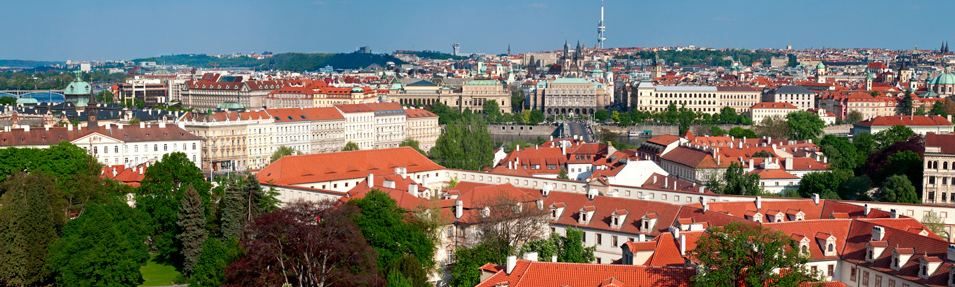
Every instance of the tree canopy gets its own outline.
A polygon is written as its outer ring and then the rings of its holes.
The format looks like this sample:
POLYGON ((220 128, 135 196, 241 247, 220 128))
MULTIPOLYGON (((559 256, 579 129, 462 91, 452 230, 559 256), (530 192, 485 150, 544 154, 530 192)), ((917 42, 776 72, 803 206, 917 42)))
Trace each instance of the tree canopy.
POLYGON ((697 258, 702 269, 692 279, 695 284, 703 286, 722 286, 731 287, 741 283, 747 286, 798 286, 813 279, 806 266, 810 258, 801 252, 796 242, 790 235, 759 225, 755 225, 739 222, 733 222, 722 226, 715 226, 697 240, 697 245, 690 253, 692 257, 697 258), (784 269, 788 272, 775 273, 776 269, 784 269))
POLYGON ((822 130, 825 126, 825 122, 821 120, 817 114, 804 111, 799 111, 788 114, 786 117, 790 132, 790 139, 797 140, 805 140, 817 138, 823 132, 822 130))
POLYGON ((154 242, 154 247, 158 252, 157 259, 164 262, 173 263, 177 265, 181 264, 181 258, 179 252, 182 243, 176 237, 180 230, 176 223, 178 221, 181 204, 185 191, 190 186, 196 190, 205 212, 209 211, 208 207, 211 201, 211 196, 210 192, 211 184, 205 180, 200 169, 180 151, 164 155, 162 159, 146 169, 143 179, 135 197, 138 208, 150 215, 152 232, 151 236, 154 242))
POLYGON ((300 151, 296 150, 293 148, 285 146, 279 146, 273 154, 271 155, 270 162, 274 162, 276 161, 282 157, 291 155, 296 154, 300 155, 303 153, 300 151))
POLYGON ((473 114, 447 124, 443 130, 441 136, 437 139, 435 147, 431 148, 431 153, 436 163, 448 168, 471 170, 480 170, 491 165, 494 147, 485 120, 478 115, 473 114))
POLYGON ((361 213, 355 216, 354 222, 361 230, 371 247, 377 250, 379 269, 383 270, 393 262, 408 254, 413 256, 420 262, 424 269, 428 269, 435 264, 433 258, 435 246, 421 227, 410 223, 406 220, 409 215, 407 211, 397 206, 395 200, 385 193, 376 189, 367 193, 364 198, 351 200, 347 202, 361 209, 361 213))
POLYGON ((732 162, 725 172, 723 173, 722 177, 713 177, 707 184, 707 188, 714 192, 721 194, 746 195, 761 195, 763 191, 759 184, 759 175, 755 173, 748 173, 737 162, 732 162))
POLYGON ((341 151, 356 151, 360 150, 360 147, 355 143, 350 141, 345 144, 341 151))

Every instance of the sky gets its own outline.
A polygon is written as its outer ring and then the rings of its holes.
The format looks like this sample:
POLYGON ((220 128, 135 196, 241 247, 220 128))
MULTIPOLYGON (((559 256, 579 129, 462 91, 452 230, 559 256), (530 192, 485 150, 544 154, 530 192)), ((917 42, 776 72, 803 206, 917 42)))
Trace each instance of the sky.
MULTIPOLYGON (((565 40, 573 45, 578 41, 591 47, 596 43, 596 28, 600 13, 600 0, 529 0, 414 0, 372 1, 208 0, 190 1, 168 0, 144 1, 88 0, 64 1, 0 0, 0 59, 49 60, 121 60, 182 53, 319 52, 351 52, 362 46, 370 46, 373 53, 388 53, 401 49, 451 51, 452 43, 460 43, 462 53, 505 53, 509 44, 513 53, 562 49, 565 40)), ((692 45, 716 48, 807 48, 833 47, 846 48, 937 49, 943 41, 955 39, 947 20, 955 9, 955 1, 809 0, 605 0, 606 47, 651 47, 692 45)))

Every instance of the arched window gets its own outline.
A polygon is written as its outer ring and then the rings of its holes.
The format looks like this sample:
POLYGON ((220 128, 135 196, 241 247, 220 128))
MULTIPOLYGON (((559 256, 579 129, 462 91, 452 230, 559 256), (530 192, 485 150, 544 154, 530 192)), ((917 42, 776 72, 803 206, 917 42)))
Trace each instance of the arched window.
POLYGON ((827 248, 827 252, 834 252, 834 245, 833 243, 829 243, 827 248))

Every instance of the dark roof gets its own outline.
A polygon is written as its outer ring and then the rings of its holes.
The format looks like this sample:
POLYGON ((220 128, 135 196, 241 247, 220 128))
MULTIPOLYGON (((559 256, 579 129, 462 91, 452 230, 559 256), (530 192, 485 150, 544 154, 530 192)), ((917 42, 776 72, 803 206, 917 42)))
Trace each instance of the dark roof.
POLYGON ((115 125, 103 126, 96 130, 73 128, 72 130, 66 127, 33 128, 28 132, 23 129, 13 129, 8 132, 0 132, 0 146, 27 146, 52 145, 67 141, 72 141, 93 133, 96 133, 122 141, 129 142, 167 141, 190 140, 200 140, 200 138, 181 128, 176 125, 169 124, 162 128, 157 124, 152 124, 141 128, 137 125, 126 125, 121 128, 115 125))
POLYGON ((429 81, 425 80, 422 80, 415 82, 405 85, 406 86, 437 86, 437 85, 429 81))
POLYGON ((751 87, 745 86, 717 86, 717 91, 726 92, 757 92, 757 90, 751 87))
POLYGON ((809 89, 803 86, 782 86, 775 89, 774 89, 772 93, 777 94, 813 94, 809 89))
POLYGON ((939 147, 942 153, 955 153, 955 134, 945 134, 927 133, 925 137, 925 147, 939 147))

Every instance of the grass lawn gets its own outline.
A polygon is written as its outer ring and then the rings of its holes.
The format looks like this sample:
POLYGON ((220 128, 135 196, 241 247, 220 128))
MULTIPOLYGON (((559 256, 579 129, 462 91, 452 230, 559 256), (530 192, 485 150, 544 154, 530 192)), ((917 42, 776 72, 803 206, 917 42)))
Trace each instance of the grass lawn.
POLYGON ((147 265, 141 267, 141 271, 144 282, 141 286, 165 286, 172 285, 172 280, 181 274, 172 266, 163 265, 154 261, 155 257, 155 254, 151 254, 147 265))

